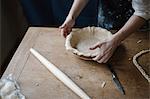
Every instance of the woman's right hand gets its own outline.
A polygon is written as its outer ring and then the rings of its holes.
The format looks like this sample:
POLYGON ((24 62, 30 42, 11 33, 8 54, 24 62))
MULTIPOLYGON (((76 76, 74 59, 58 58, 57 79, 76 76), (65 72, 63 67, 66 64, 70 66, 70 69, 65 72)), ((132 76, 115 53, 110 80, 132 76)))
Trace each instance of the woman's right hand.
POLYGON ((62 35, 66 38, 67 35, 72 31, 72 27, 73 27, 75 23, 75 19, 71 17, 67 17, 65 21, 59 28, 61 32, 62 35))

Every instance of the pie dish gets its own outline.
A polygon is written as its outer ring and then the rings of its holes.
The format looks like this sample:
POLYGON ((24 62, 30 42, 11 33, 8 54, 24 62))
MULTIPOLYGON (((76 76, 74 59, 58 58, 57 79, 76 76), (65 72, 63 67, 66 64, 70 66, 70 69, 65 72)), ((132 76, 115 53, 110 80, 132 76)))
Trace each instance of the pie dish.
POLYGON ((109 31, 105 29, 98 27, 84 27, 86 28, 79 29, 75 31, 73 31, 66 37, 66 41, 65 44, 66 50, 70 51, 81 58, 87 60, 92 60, 92 58, 96 56, 100 51, 102 49, 98 48, 94 50, 92 50, 88 49, 94 45, 99 42, 103 42, 106 39, 111 37, 112 35, 113 34, 109 31))

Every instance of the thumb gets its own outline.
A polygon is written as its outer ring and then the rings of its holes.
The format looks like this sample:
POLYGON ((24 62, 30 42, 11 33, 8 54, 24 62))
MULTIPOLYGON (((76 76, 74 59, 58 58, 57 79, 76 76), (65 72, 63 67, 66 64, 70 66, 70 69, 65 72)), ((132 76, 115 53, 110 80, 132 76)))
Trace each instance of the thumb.
POLYGON ((93 50, 95 50, 93 49, 100 48, 101 47, 103 43, 99 43, 99 42, 93 46, 88 49, 93 50))
POLYGON ((66 27, 66 26, 65 22, 64 24, 63 24, 58 28, 61 29, 66 27))

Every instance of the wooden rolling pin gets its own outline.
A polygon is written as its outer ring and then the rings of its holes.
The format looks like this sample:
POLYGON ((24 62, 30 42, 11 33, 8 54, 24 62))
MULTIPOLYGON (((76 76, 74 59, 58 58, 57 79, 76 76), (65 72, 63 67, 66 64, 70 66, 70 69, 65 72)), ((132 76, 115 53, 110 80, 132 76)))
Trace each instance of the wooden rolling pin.
POLYGON ((61 81, 69 88, 79 96, 83 99, 92 99, 80 88, 66 75, 54 65, 50 62, 44 57, 42 55, 32 48, 31 47, 30 51, 44 66, 50 71, 52 71, 50 72, 54 75, 61 81))

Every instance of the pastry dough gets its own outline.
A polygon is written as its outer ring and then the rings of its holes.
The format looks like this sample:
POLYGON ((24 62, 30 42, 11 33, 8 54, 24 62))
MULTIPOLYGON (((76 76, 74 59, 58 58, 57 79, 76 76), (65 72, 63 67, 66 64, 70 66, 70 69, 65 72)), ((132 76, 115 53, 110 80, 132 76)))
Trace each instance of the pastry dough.
POLYGON ((150 49, 146 50, 143 50, 136 54, 133 58, 133 62, 134 64, 141 73, 145 78, 145 80, 146 78, 148 82, 150 82, 150 78, 148 74, 146 74, 146 73, 142 67, 142 65, 141 67, 137 61, 137 58, 141 56, 143 54, 150 52, 150 49))
POLYGON ((94 45, 99 42, 103 42, 106 38, 110 38, 112 36, 111 32, 108 31, 108 30, 98 27, 86 27, 81 29, 80 29, 76 31, 71 32, 66 38, 66 42, 65 45, 66 49, 70 51, 84 59, 91 59, 91 58, 96 56, 99 52, 100 49, 98 48, 94 50, 92 50, 88 49, 94 45))

